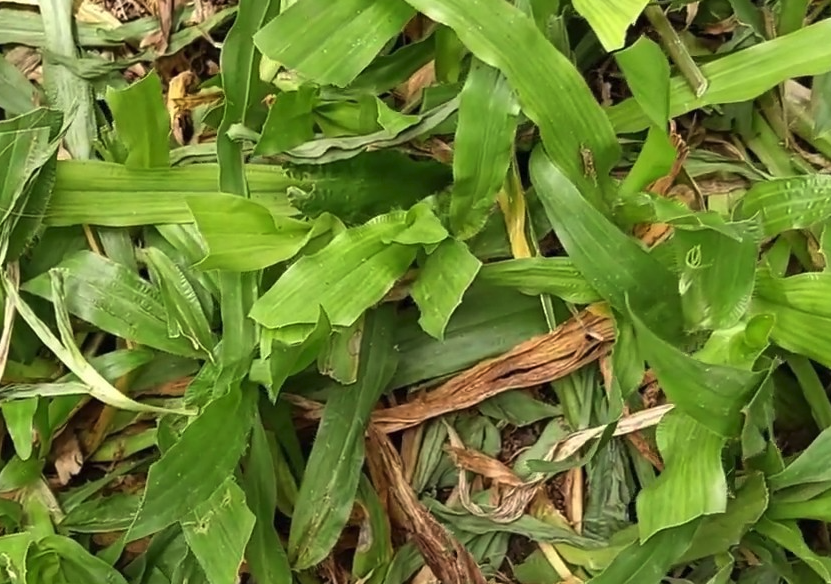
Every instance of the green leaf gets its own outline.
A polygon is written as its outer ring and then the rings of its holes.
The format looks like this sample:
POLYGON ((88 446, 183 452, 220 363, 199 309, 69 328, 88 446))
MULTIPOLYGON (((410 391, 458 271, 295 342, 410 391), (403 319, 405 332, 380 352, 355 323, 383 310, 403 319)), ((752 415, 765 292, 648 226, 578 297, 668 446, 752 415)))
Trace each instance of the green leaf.
MULTIPOLYGON (((166 312, 158 290, 136 273, 121 265, 91 252, 82 251, 71 255, 55 268, 64 274, 64 284, 67 294, 64 300, 70 313, 109 333, 137 343, 182 356, 195 356, 199 354, 184 337, 169 338, 165 316, 166 312)), ((42 274, 21 286, 22 290, 55 302, 50 274, 42 274)))
MULTIPOLYGON (((674 76, 670 81, 669 91, 670 99, 669 117, 675 118, 691 111, 713 104, 740 103, 754 99, 787 79, 816 75, 831 70, 831 47, 822 43, 831 33, 831 20, 824 19, 793 33, 762 42, 705 63, 699 69, 709 83, 708 90, 697 98, 684 76, 674 76)), ((630 133, 639 131, 649 126, 650 120, 633 97, 607 109, 610 122, 618 133, 630 133)))
POLYGON ((362 153, 350 159, 337 161, 322 165, 310 164, 291 166, 287 171, 289 176, 310 187, 292 188, 289 197, 291 203, 307 217, 315 218, 327 212, 336 216, 348 225, 365 222, 374 217, 394 210, 410 208, 422 199, 439 192, 452 183, 453 177, 447 166, 431 160, 417 161, 403 153, 393 149, 362 153))
POLYGON ((124 89, 118 90, 109 87, 106 94, 107 104, 113 116, 115 128, 119 138, 127 150, 126 166, 137 168, 169 167, 169 144, 170 124, 167 111, 164 103, 162 83, 154 69, 147 76, 124 89))
POLYGON ((260 350, 268 359, 270 367, 270 382, 268 386, 269 396, 273 403, 278 397, 280 390, 288 377, 298 373, 313 363, 321 352, 332 331, 330 323, 325 312, 321 310, 315 327, 312 331, 301 343, 291 344, 281 341, 278 335, 274 335, 273 340, 269 328, 262 333, 261 345, 265 345, 265 351, 260 350))
POLYGON ((438 248, 429 255, 411 291, 412 298, 418 306, 421 313, 419 323, 424 331, 439 340, 443 339, 444 331, 453 312, 461 303, 463 295, 476 276, 482 264, 476 257, 472 255, 465 244, 454 239, 448 239, 440 244, 438 248))
POLYGON ((647 138, 640 151, 634 165, 621 184, 618 194, 622 199, 633 196, 644 190, 653 182, 661 177, 669 175, 677 155, 676 151, 666 131, 661 127, 651 125, 647 138))
POLYGON ((356 502, 364 509, 365 515, 360 527, 359 541, 363 543, 356 549, 353 561, 352 575, 357 579, 370 578, 375 571, 383 572, 393 556, 393 548, 390 536, 390 524, 384 507, 379 496, 366 476, 362 475, 358 488, 356 502))
MULTIPOLYGON (((606 52, 616 51, 624 46, 627 28, 634 23, 647 4, 649 0, 627 0, 609 5, 598 0, 575 0, 574 7, 577 13, 586 19, 606 52)), ((626 51, 616 53, 616 58, 626 51)))
POLYGON ((571 259, 566 257, 545 257, 522 258, 494 262, 483 265, 476 280, 495 286, 514 288, 528 295, 535 296, 542 294, 550 294, 573 304, 588 304, 601 299, 576 267, 571 259))
POLYGON ((512 390, 497 395, 482 402, 478 407, 481 413, 492 418, 497 421, 503 421, 520 428, 530 425, 542 420, 562 415, 561 408, 546 402, 535 399, 525 391, 519 390, 512 390))
POLYGON ((127 584, 127 580, 111 565, 90 553, 79 543, 67 537, 59 535, 47 535, 37 541, 30 551, 28 564, 33 573, 30 578, 31 583, 48 581, 69 582, 103 582, 115 584, 127 584), (35 560, 36 554, 42 560, 44 555, 53 555, 59 565, 59 575, 55 576, 47 568, 46 573, 38 574, 36 566, 43 566, 45 562, 35 560))
MULTIPOLYGON (((214 164, 200 164, 177 168, 130 169, 123 165, 92 161, 59 161, 54 191, 44 221, 48 226, 61 226, 91 224, 117 227, 166 223, 193 223, 193 218, 185 199, 190 195, 219 194, 216 181, 218 166, 214 164)), ((288 178, 282 168, 269 165, 246 165, 245 174, 251 198, 269 207, 275 214, 289 216, 297 213, 289 204, 285 190, 290 186, 298 186, 298 181, 288 178)))
POLYGON ((620 150, 608 120, 577 69, 545 37, 531 18, 512 5, 501 0, 408 0, 409 4, 434 21, 450 27, 477 58, 502 72, 516 92, 523 111, 539 128, 545 150, 561 171, 581 192, 595 202, 600 200, 600 189, 608 180, 609 172, 618 161, 620 150), (587 176, 580 150, 591 152, 594 163, 595 177, 587 176))
POLYGON ((587 201, 538 147, 532 154, 530 168, 532 181, 550 222, 568 255, 592 287, 615 308, 624 313, 627 309, 627 294, 639 314, 643 314, 649 326, 670 338, 675 338, 680 330, 680 323, 667 314, 680 316, 680 301, 676 278, 655 256, 648 253, 633 239, 622 232, 587 201), (647 281, 651 283, 647 288, 642 284, 647 281))
POLYGON ((255 517, 246 505, 245 494, 230 476, 208 499, 196 505, 194 509, 181 520, 182 528, 189 547, 198 560, 211 584, 235 584, 245 549, 254 527, 255 517))
POLYGON ((820 483, 831 480, 831 470, 825 462, 831 454, 831 427, 822 431, 799 456, 782 471, 769 479, 770 487, 774 492, 788 487, 805 484, 820 483))
POLYGON ((146 247, 143 252, 150 273, 158 288, 167 313, 168 336, 172 338, 183 336, 190 341, 195 351, 199 351, 211 359, 212 351, 216 342, 209 323, 194 289, 182 271, 164 252, 154 247, 146 247))
MULTIPOLYGON (((188 197, 186 200, 200 232, 209 248, 208 254, 197 266, 203 270, 223 269, 242 272, 259 270, 291 258, 305 245, 315 230, 313 224, 292 218, 274 216, 265 205, 234 195, 202 195, 188 197)), ((325 225, 323 220, 320 225, 325 225)))
POLYGON ((8 576, 15 575, 16 579, 11 581, 15 584, 30 584, 27 575, 27 556, 33 544, 33 538, 31 533, 25 531, 21 533, 4 535, 0 540, 0 554, 2 554, 3 562, 2 568, 8 576))
MULTIPOLYGON (((48 99, 58 107, 70 121, 66 137, 67 148, 73 158, 82 159, 92 158, 93 150, 93 142, 96 137, 95 116, 94 104, 91 85, 87 81, 76 76, 64 66, 48 59, 44 64, 44 79, 48 99)), ((73 11, 72 5, 60 0, 44 0, 39 5, 46 37, 45 48, 50 53, 68 58, 78 58, 78 49, 75 44, 73 11)))
MULTIPOLYGON (((626 49, 615 53, 614 57, 621 69, 636 101, 650 121, 653 127, 661 130, 666 135, 665 129, 669 119, 670 103, 669 85, 670 81, 670 67, 661 47, 647 36, 641 36, 635 43, 626 49)), ((630 4, 640 5, 636 15, 645 7, 646 3, 639 0, 629 0, 630 4)), ((582 0, 588 3, 600 7, 600 3, 595 0, 582 0)), ((611 11, 603 10, 603 14, 611 11)))
POLYGON ((774 325, 770 336, 776 344, 789 351, 804 355, 826 366, 831 366, 831 310, 828 306, 827 299, 831 293, 831 273, 807 273, 785 278, 774 278, 766 268, 757 272, 756 290, 751 310, 757 314, 768 314, 774 317, 774 325))
POLYGON ((277 328, 300 324, 311 325, 317 322, 321 306, 335 327, 350 326, 368 308, 383 298, 414 260, 417 249, 413 246, 392 241, 407 231, 407 212, 394 212, 373 219, 363 226, 347 230, 336 236, 326 247, 314 254, 304 256, 291 265, 272 287, 259 298, 252 308, 250 316, 264 327, 277 328))
POLYGON ((150 467, 141 506, 126 536, 126 541, 134 541, 157 532, 174 523, 186 518, 200 505, 207 501, 234 471, 245 448, 253 417, 254 395, 249 391, 244 391, 237 385, 232 385, 227 393, 208 404, 202 411, 185 429, 178 441, 174 444, 150 467))
POLYGON ((656 442, 665 464, 665 469, 655 482, 643 489, 637 498, 637 511, 640 539, 643 543, 662 530, 685 524, 701 516, 723 513, 727 507, 727 483, 721 456, 727 440, 714 433, 688 416, 678 411, 670 411, 661 421, 656 432, 656 442), (696 444, 694 449, 688 448, 689 444, 696 444))
POLYGON ((754 221, 725 223, 720 231, 707 228, 688 228, 676 227, 672 242, 681 272, 680 282, 682 303, 686 317, 701 329, 720 329, 734 326, 746 312, 750 304, 758 251, 758 233, 754 221))
POLYGON ((806 176, 783 178, 757 182, 747 191, 742 199, 741 208, 741 215, 748 218, 759 216, 766 235, 773 236, 788 230, 809 228, 831 217, 831 176, 819 174, 804 175, 806 176))
MULTIPOLYGON (((15 451, 22 460, 27 460, 32 454, 33 445, 35 434, 34 419, 39 403, 38 398, 29 398, 24 400, 3 402, 0 406, 5 424, 14 445, 15 451)), ((81 392, 87 393, 86 387, 81 392)), ((4 393, 9 389, 4 388, 4 393)))
POLYGON ((800 529, 795 521, 788 521, 776 522, 763 517, 756 526, 757 531, 780 546, 791 552, 804 562, 827 582, 831 581, 831 559, 817 554, 805 543, 800 529))
POLYGON ((747 476, 741 484, 734 497, 728 500, 725 513, 705 517, 698 525, 689 547, 678 563, 685 564, 708 556, 717 554, 739 544, 746 533, 750 531, 766 511, 768 505, 769 497, 764 478, 760 473, 754 473, 747 476))
POLYGON ((245 492, 246 503, 253 513, 256 521, 245 553, 245 557, 252 575, 261 584, 277 584, 290 581, 292 576, 284 548, 274 526, 275 502, 277 498, 277 487, 274 462, 266 433, 259 413, 255 413, 251 436, 249 452, 243 462, 242 485, 245 492))
POLYGON ((461 239, 467 239, 480 231, 493 208, 513 155, 513 145, 519 111, 519 106, 508 82, 501 72, 475 59, 461 93, 458 125, 455 137, 453 163, 454 182, 450 204, 450 225, 455 235, 461 239))
POLYGON ((404 26, 414 15, 414 11, 401 0, 347 0, 333 4, 325 0, 298 0, 254 35, 254 44, 269 58, 299 72, 322 85, 328 84, 344 87, 354 80, 370 63, 389 40, 400 32, 404 26))
POLYGON ((313 139, 314 135, 314 121, 312 112, 318 100, 318 91, 313 85, 303 85, 295 91, 279 92, 269 110, 261 136, 254 150, 254 154, 260 156, 274 155, 282 153, 313 139))
POLYGON ((635 542, 623 549, 603 572, 591 580, 591 584, 659 584, 669 570, 690 545, 690 539, 693 535, 697 526, 696 521, 668 530, 664 531, 644 543, 635 542))
POLYGON ((60 339, 56 338, 48 327, 22 299, 5 274, 0 275, 5 293, 10 297, 17 311, 39 338, 58 358, 73 373, 88 386, 89 395, 113 407, 129 410, 162 413, 190 413, 182 410, 170 410, 136 402, 126 396, 113 386, 92 367, 75 344, 69 318, 64 301, 66 294, 61 272, 49 271, 52 296, 60 339))
POLYGON ((634 325, 641 355, 652 368, 667 397, 683 412, 720 437, 731 437, 737 435, 740 427, 741 411, 765 375, 727 366, 706 364, 678 350, 652 332, 641 319, 630 312, 630 317, 634 325))
POLYGON ((0 60, 0 106, 10 117, 23 114, 32 110, 36 99, 42 99, 42 94, 15 65, 5 58, 0 60))
POLYGON ((392 308, 385 307, 369 313, 366 320, 361 347, 361 357, 357 382, 331 394, 325 405, 314 445, 310 453, 293 516, 289 540, 289 556, 296 571, 314 566, 325 559, 340 536, 351 512, 364 460, 364 433, 371 413, 378 399, 394 373, 397 363, 392 334, 392 308))

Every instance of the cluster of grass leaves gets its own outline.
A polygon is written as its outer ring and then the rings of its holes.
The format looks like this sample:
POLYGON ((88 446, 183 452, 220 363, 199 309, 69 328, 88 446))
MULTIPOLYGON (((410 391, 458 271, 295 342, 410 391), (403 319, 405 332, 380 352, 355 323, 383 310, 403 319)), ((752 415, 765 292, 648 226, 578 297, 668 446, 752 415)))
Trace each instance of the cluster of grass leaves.
POLYGON ((449 582, 589 582, 602 584, 830 582, 831 404, 825 387, 831 366, 831 177, 831 26, 826 2, 722 0, 671 3, 525 0, 243 0, 193 24, 191 5, 176 8, 169 37, 159 42, 159 17, 118 24, 79 15, 91 3, 45 0, 34 7, 0 4, 0 251, 4 316, 0 347, 0 409, 4 423, 0 475, 0 583, 207 584, 353 582, 384 584, 430 581, 430 572, 449 582), (172 140, 172 81, 150 67, 208 35, 222 41, 218 75, 203 80, 191 115, 196 138, 184 144, 172 140), (44 74, 32 83, 11 60, 12 48, 36 47, 44 74), (149 73, 129 84, 122 71, 138 62, 149 73))

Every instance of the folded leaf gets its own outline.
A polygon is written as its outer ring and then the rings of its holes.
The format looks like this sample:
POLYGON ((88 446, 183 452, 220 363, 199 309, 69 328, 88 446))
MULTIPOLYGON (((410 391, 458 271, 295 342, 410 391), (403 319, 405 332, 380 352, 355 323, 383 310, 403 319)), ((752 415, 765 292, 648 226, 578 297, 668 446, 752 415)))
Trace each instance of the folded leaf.
POLYGON ((643 321, 630 311, 629 315, 634 325, 641 355, 652 368, 664 392, 680 411, 685 413, 718 436, 729 437, 737 435, 740 427, 741 411, 765 376, 764 372, 757 373, 728 366, 706 364, 682 352, 660 338, 645 325, 643 321))
POLYGON ((392 326, 394 313, 390 307, 382 307, 367 315, 361 346, 361 358, 356 384, 339 389, 331 394, 325 406, 315 442, 309 457, 294 510, 289 540, 289 556, 296 571, 314 566, 326 558, 337 541, 351 513, 364 461, 364 433, 372 410, 395 371, 397 358, 393 345, 392 326))
POLYGON ((421 313, 419 323, 426 332, 439 340, 443 339, 444 331, 453 312, 459 305, 465 292, 476 276, 482 264, 476 257, 472 255, 465 244, 453 239, 448 239, 439 245, 437 249, 429 255, 412 289, 411 294, 421 313))
POLYGON ((812 272, 784 278, 774 278, 768 270, 759 270, 757 274, 756 289, 751 308, 755 314, 769 314, 775 319, 771 337, 776 344, 787 350, 804 355, 826 366, 831 366, 831 312, 827 300, 831 291, 831 273, 812 272))
POLYGON ((126 166, 136 168, 169 167, 169 145, 170 123, 163 99, 162 83, 154 69, 142 79, 121 90, 108 88, 106 95, 107 104, 113 116, 115 129, 120 140, 127 150, 126 166))
MULTIPOLYGON (((667 59, 659 45, 646 36, 641 36, 634 44, 624 50, 616 52, 614 56, 623 73, 635 99, 651 123, 653 127, 664 131, 669 118, 670 100, 669 88, 670 76, 670 68, 667 59)), ((646 3, 635 0, 629 0, 630 4, 639 5, 636 15, 645 7, 646 3)), ((603 15, 610 12, 606 7, 595 0, 597 6, 603 9, 603 15)), ((590 4, 592 0, 581 0, 590 4)))
POLYGON ((648 0, 626 0, 609 4, 603 2, 599 0, 576 0, 573 7, 582 17, 586 19, 606 52, 610 53, 624 47, 626 31, 636 20, 644 8, 648 4, 648 0))
POLYGON ((743 216, 749 218, 759 216, 766 235, 772 236, 788 230, 808 228, 831 217, 831 176, 820 174, 812 174, 803 176, 777 179, 756 182, 745 194, 742 200, 740 209, 743 216))
POLYGON ((519 107, 508 81, 501 72, 475 59, 461 94, 458 125, 454 143, 453 169, 454 181, 450 205, 450 225, 457 237, 467 239, 481 230, 496 201, 496 197, 505 179, 513 153, 513 145, 519 107))
POLYGON ((654 483, 650 484, 638 495, 637 504, 638 525, 641 543, 663 530, 685 524, 701 516, 723 513, 727 507, 727 482, 722 463, 722 451, 726 444, 726 439, 714 433, 685 414, 675 410, 664 416, 656 430, 656 441, 666 468, 654 483), (694 449, 689 448, 690 443, 696 445, 694 449))
POLYGON ((254 42, 264 55, 323 85, 328 84, 344 87, 354 80, 363 69, 367 67, 388 41, 398 34, 415 12, 401 0, 343 0, 334 4, 326 0, 299 0, 254 34, 254 42))
MULTIPOLYGON (((171 353, 184 356, 196 356, 200 354, 185 337, 171 338, 168 334, 165 308, 158 290, 131 270, 106 258, 87 251, 82 251, 71 255, 56 267, 64 273, 64 286, 67 293, 65 301, 70 313, 116 336, 171 353)), ((21 285, 22 290, 55 302, 49 274, 43 274, 21 285)))

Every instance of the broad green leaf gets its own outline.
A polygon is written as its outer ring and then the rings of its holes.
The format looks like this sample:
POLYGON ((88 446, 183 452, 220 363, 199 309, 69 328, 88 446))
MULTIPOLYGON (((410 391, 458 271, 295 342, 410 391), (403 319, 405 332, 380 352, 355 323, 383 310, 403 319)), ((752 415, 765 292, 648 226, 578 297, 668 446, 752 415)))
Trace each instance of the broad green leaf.
POLYGON ((394 137, 409 128, 420 122, 422 118, 420 115, 406 114, 397 111, 393 109, 382 100, 376 96, 375 100, 377 115, 377 122, 384 130, 390 138, 394 137))
MULTIPOLYGON (((624 50, 615 53, 615 59, 622 71, 637 103, 650 121, 653 128, 659 128, 665 136, 665 129, 669 119, 670 101, 669 87, 670 81, 670 68, 666 57, 658 44, 646 36, 641 36, 634 44, 624 50)), ((601 14, 610 13, 596 0, 581 0, 602 9, 601 14)), ((631 4, 639 5, 636 15, 645 7, 646 3, 639 0, 628 0, 631 4)), ((620 44, 622 46, 622 32, 620 44)))
MULTIPOLYGON (((47 98, 63 112, 69 121, 69 126, 66 136, 67 149, 74 159, 91 159, 93 152, 93 142, 96 137, 95 114, 92 87, 87 81, 75 75, 64 66, 48 58, 44 64, 44 80, 46 87, 47 98)), ((72 4, 60 0, 45 0, 39 4, 44 29, 46 36, 45 49, 52 54, 72 59, 78 57, 78 49, 75 44, 74 23, 72 4)))
POLYGON ((0 61, 0 107, 10 116, 20 115, 32 110, 36 99, 42 99, 42 94, 15 65, 3 57, 0 61))
POLYGON ((765 374, 727 366, 706 364, 686 354, 667 343, 648 328, 642 320, 630 312, 630 317, 634 325, 641 355, 652 368, 667 397, 683 412, 717 435, 724 437, 733 437, 739 432, 741 410, 749 400, 752 393, 758 386, 765 374))
POLYGON ((756 531, 792 553, 804 562, 826 582, 831 581, 831 559, 817 554, 805 543, 802 532, 795 521, 786 521, 776 522, 763 517, 756 526, 756 531))
POLYGON ((254 527, 255 517, 246 505, 246 498, 242 489, 229 477, 208 499, 196 505, 194 509, 181 520, 182 528, 189 547, 201 565, 210 584, 234 584, 238 578, 238 572, 243 559, 245 549, 254 527))
POLYGON ((313 363, 323 349, 327 340, 332 332, 330 323, 325 312, 321 309, 315 328, 300 344, 290 344, 282 341, 278 338, 273 338, 268 329, 262 333, 261 344, 261 352, 267 359, 269 363, 270 380, 267 385, 270 399, 274 402, 287 378, 298 373, 313 363))
POLYGON ((620 151, 609 122, 577 69, 549 41, 537 27, 535 22, 518 8, 501 0, 408 0, 409 4, 428 17, 453 29, 464 44, 479 60, 502 71, 517 94, 522 110, 539 128, 545 150, 561 171, 581 192, 595 203, 601 201, 600 192, 608 180, 609 173, 618 160, 620 151), (588 172, 584 165, 585 156, 592 156, 594 173, 588 172))
MULTIPOLYGON (((60 226, 90 224, 118 227, 164 223, 193 223, 193 217, 185 201, 188 195, 217 194, 220 190, 216 184, 217 164, 199 164, 178 168, 130 169, 123 165, 94 161, 72 161, 62 161, 58 164, 54 190, 44 221, 49 226, 60 226)), ((285 170, 277 166, 252 164, 245 167, 245 174, 251 198, 265 205, 278 215, 293 215, 297 212, 289 205, 285 190, 290 186, 301 186, 298 181, 287 177, 285 170)))
POLYGON ((353 560, 352 574, 357 579, 370 578, 374 572, 378 571, 382 572, 393 557, 393 547, 390 535, 390 521, 379 496, 366 476, 362 475, 358 488, 356 502, 363 508, 365 515, 360 527, 359 539, 361 543, 356 550, 353 560))
POLYGON ((49 274, 56 321, 60 336, 59 340, 47 326, 23 300, 5 274, 0 275, 5 293, 10 297, 18 313, 32 329, 38 337, 72 373, 88 386, 89 395, 113 407, 134 411, 141 411, 161 413, 190 413, 182 410, 170 410, 136 402, 126 396, 113 386, 92 367, 75 344, 68 314, 64 301, 66 297, 62 273, 51 270, 49 274))
POLYGON ((349 326, 368 308, 380 300, 404 273, 415 258, 417 247, 391 241, 406 231, 407 212, 395 212, 375 218, 362 226, 344 231, 335 237, 326 247, 314 254, 303 256, 286 270, 271 289, 264 293, 254 305, 249 316, 266 328, 279 328, 298 324, 311 325, 318 321, 319 310, 322 306, 334 327, 349 326))
POLYGON ((741 214, 748 218, 759 216, 766 235, 772 236, 788 230, 808 228, 831 217, 831 176, 820 174, 812 174, 798 177, 782 178, 756 182, 743 196, 741 206, 741 214))
POLYGON ((127 580, 111 565, 103 560, 93 555, 79 543, 67 537, 60 535, 48 535, 37 541, 30 551, 28 566, 32 573, 29 578, 30 582, 105 582, 109 584, 127 584, 127 580), (59 565, 59 575, 55 575, 47 568, 44 573, 37 574, 37 567, 49 564, 33 559, 36 554, 42 559, 44 555, 53 555, 59 565))
POLYGON ((27 572, 27 557, 33 543, 33 537, 31 533, 25 531, 21 533, 11 534, 7 534, 0 538, 0 553, 3 559, 2 569, 5 573, 5 576, 9 577, 12 584, 35 584, 28 579, 27 572), (15 579, 11 579, 13 574, 15 579))
POLYGON ((692 522, 675 528, 664 531, 644 543, 635 542, 623 549, 603 572, 590 580, 591 584, 659 584, 669 570, 685 552, 697 527, 697 522, 692 522))
POLYGON ((321 138, 313 140, 284 153, 281 157, 295 164, 326 164, 351 158, 367 152, 398 146, 419 138, 425 138, 439 131, 439 126, 454 114, 458 107, 458 97, 453 97, 429 109, 421 114, 420 121, 392 138, 385 128, 370 134, 329 138, 321 138))
POLYGON ((697 329, 720 329, 734 326, 745 313, 750 304, 758 251, 758 237, 755 222, 727 222, 720 231, 706 228, 688 228, 676 227, 672 242, 680 270, 680 281, 681 295, 685 316, 697 329))
POLYGON ((318 99, 318 91, 312 85, 303 85, 295 91, 279 92, 269 110, 260 138, 254 150, 254 155, 276 155, 300 145, 314 138, 314 123, 312 112, 318 99))
MULTIPOLYGON (((360 348, 363 331, 363 318, 359 318, 353 325, 335 332, 327 339, 325 345, 317 357, 317 368, 320 373, 329 377, 343 385, 353 384, 357 379, 357 375, 360 358, 360 348)), ((304 344, 310 340, 308 338, 304 344)))
POLYGON ((419 322, 423 330, 435 338, 442 340, 448 322, 454 311, 461 303, 465 292, 473 281, 482 265, 478 259, 472 255, 464 243, 454 239, 447 239, 439 245, 437 249, 430 254, 425 262, 411 291, 412 298, 418 306, 421 314, 419 322))
POLYGON ((254 35, 254 42, 264 55, 323 85, 328 84, 344 87, 354 80, 370 63, 390 39, 397 35, 414 15, 414 11, 401 0, 346 0, 333 4, 325 0, 298 0, 254 35))
POLYGON ((242 272, 259 270, 291 258, 305 245, 313 231, 313 224, 288 217, 275 217, 266 206, 249 199, 232 195, 189 196, 186 200, 197 226, 209 249, 208 254, 197 266, 203 270, 223 269, 242 272))
POLYGON ((550 294, 573 304, 588 304, 601 299, 576 267, 571 259, 566 257, 541 257, 521 258, 490 263, 483 265, 476 280, 495 286, 514 288, 528 295, 537 296, 541 294, 550 294))
POLYGON ((393 347, 392 320, 394 313, 390 307, 382 307, 368 314, 365 321, 357 383, 350 386, 338 388, 327 400, 314 444, 310 453, 294 511, 289 539, 289 556, 295 570, 302 570, 317 564, 326 558, 338 539, 351 513, 364 460, 364 434, 372 409, 394 373, 397 363, 397 356, 393 347))
POLYGON ((728 501, 726 476, 722 464, 722 451, 726 444, 726 439, 714 433, 688 416, 678 411, 672 411, 663 417, 656 431, 656 441, 666 467, 656 481, 642 490, 637 499, 637 513, 640 539, 643 543, 662 530, 685 524, 701 516, 718 514, 726 511, 728 501), (689 444, 696 444, 694 449, 688 448, 689 444))
POLYGON ((161 81, 156 72, 152 70, 148 75, 124 89, 118 90, 108 88, 106 96, 107 104, 113 116, 115 128, 119 139, 127 149, 126 166, 137 168, 169 167, 169 144, 170 124, 164 101, 161 81))
POLYGON ((789 487, 805 484, 819 483, 831 480, 831 470, 825 463, 831 451, 831 427, 822 431, 799 456, 782 471, 769 479, 770 486, 773 491, 777 491, 789 487))
POLYGON ((287 169, 288 176, 307 186, 291 189, 289 196, 292 205, 309 218, 315 218, 327 212, 336 216, 348 225, 367 221, 378 215, 399 209, 407 209, 428 196, 439 192, 452 183, 453 179, 450 168, 433 160, 417 161, 397 150, 387 149, 362 153, 350 159, 337 161, 322 165, 312 164, 292 166, 287 169))
POLYGON ((277 498, 277 481, 275 473, 275 466, 266 432, 263 426, 259 413, 255 413, 251 434, 250 447, 243 463, 242 484, 247 505, 254 515, 255 521, 245 554, 246 560, 253 577, 263 584, 278 584, 289 581, 292 577, 284 548, 274 526, 275 502, 277 498))
POLYGON ((831 273, 819 272, 806 273, 786 278, 775 278, 766 270, 758 270, 757 275, 756 288, 751 311, 757 314, 766 314, 774 316, 774 325, 770 336, 776 344, 789 351, 804 355, 826 366, 831 366, 831 310, 827 303, 828 294, 831 293, 831 273))
POLYGON ((129 527, 140 503, 140 494, 117 493, 109 496, 98 497, 75 506, 60 523, 61 528, 73 533, 104 533, 125 530, 129 527))
POLYGON ((511 161, 519 106, 508 82, 503 73, 475 59, 461 93, 458 124, 454 144, 453 169, 454 181, 450 203, 450 225, 455 235, 461 239, 467 239, 480 231, 493 208, 511 161))
MULTIPOLYGON (((219 184, 224 192, 248 198, 250 191, 245 172, 242 143, 232 140, 227 131, 234 124, 252 124, 256 113, 264 107, 262 101, 269 89, 259 78, 258 73, 261 54, 250 40, 264 22, 279 13, 281 5, 279 1, 243 0, 236 18, 224 42, 220 57, 224 102, 222 117, 217 133, 217 157, 220 163, 219 184)), ((221 363, 228 365, 249 359, 256 344, 256 326, 247 316, 255 300, 259 295, 257 274, 222 271, 218 274, 223 341, 218 352, 221 363)))
POLYGON ((167 450, 157 462, 150 467, 141 506, 126 536, 126 541, 134 541, 157 532, 172 524, 185 518, 213 495, 216 490, 232 475, 245 448, 253 417, 254 397, 252 391, 245 391, 237 385, 232 385, 227 393, 208 404, 202 411, 185 429, 178 441, 167 450))
POLYGON ((691 539, 690 546, 679 561, 679 564, 685 564, 701 558, 720 553, 738 545, 746 533, 751 530, 768 508, 769 495, 764 478, 760 473, 753 473, 746 477, 734 496, 728 500, 725 513, 708 516, 698 523, 698 527, 691 539))
POLYGON ((540 149, 536 148, 531 157, 530 170, 532 181, 550 222, 570 258, 593 288, 615 308, 624 313, 627 309, 627 295, 638 313, 643 314, 648 325, 667 337, 674 338, 678 335, 681 323, 672 317, 680 317, 681 308, 676 277, 660 261, 646 251, 633 239, 622 232, 587 201, 540 149))
MULTIPOLYGON (((576 0, 573 7, 582 17, 586 19, 606 52, 616 51, 624 46, 626 33, 628 29, 636 20, 647 4, 648 0, 627 0, 610 5, 596 0, 576 0)), ((617 57, 625 51, 615 53, 617 57)))
POLYGON ((758 359, 769 345, 771 331, 774 325, 774 320, 770 315, 763 314, 749 317, 731 327, 713 331, 702 348, 694 353, 697 359, 706 363, 727 365, 742 369, 751 370, 758 359))
MULTIPOLYGON (((739 50, 706 63, 699 68, 709 83, 708 90, 701 96, 697 98, 684 77, 679 75, 671 78, 669 89, 670 102, 669 113, 670 118, 713 104, 738 103, 754 99, 787 79, 816 75, 831 70, 831 48, 823 43, 831 32, 831 20, 824 19, 792 33, 739 50)), ((608 116, 617 133, 630 133, 639 131, 649 126, 650 120, 633 97, 609 108, 608 116)))
POLYGON ((623 181, 618 192, 619 197, 624 198, 634 195, 644 190, 654 181, 670 174, 674 162, 677 155, 675 148, 663 127, 651 126, 646 140, 632 168, 623 181))
POLYGON ((167 315, 168 336, 172 338, 183 336, 191 342, 194 350, 202 353, 210 359, 216 342, 209 323, 198 297, 182 270, 162 251, 154 247, 147 247, 142 251, 152 278, 159 290, 167 315))
MULTIPOLYGON (((166 312, 158 290, 134 272, 108 259, 88 251, 81 251, 70 256, 55 268, 64 274, 64 286, 68 294, 64 300, 70 313, 116 336, 161 350, 184 356, 195 356, 199 354, 185 337, 169 338, 166 320, 166 312)), ((22 290, 55 302, 49 274, 43 274, 21 286, 22 290)))
MULTIPOLYGON (((35 436, 34 418, 40 402, 36 397, 14 401, 5 401, 0 404, 5 425, 14 445, 15 451, 22 460, 27 460, 32 454, 32 449, 35 436)), ((86 387, 81 392, 87 393, 86 387)), ((9 390, 5 387, 4 394, 9 390)))
POLYGON ((269 87, 260 81, 258 73, 261 56, 251 39, 265 22, 280 13, 280 2, 272 0, 242 0, 235 20, 224 41, 220 57, 223 92, 225 97, 221 122, 217 132, 217 156, 220 163, 219 184, 222 192, 248 197, 250 190, 244 171, 242 144, 234 141, 226 134, 231 124, 247 124, 256 109, 265 107, 260 104, 269 87))

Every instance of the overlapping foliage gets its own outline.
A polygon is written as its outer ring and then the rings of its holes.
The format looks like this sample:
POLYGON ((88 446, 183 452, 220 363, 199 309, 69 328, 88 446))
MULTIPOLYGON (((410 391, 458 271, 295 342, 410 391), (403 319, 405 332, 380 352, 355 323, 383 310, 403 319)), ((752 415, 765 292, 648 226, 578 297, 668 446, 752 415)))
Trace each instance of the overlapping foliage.
POLYGON ((100 3, 51 0, 27 6, 0 4, 0 192, 3 319, 0 404, 5 429, 0 472, 0 583, 194 584, 355 582, 381 584, 431 581, 591 582, 595 584, 830 582, 831 403, 826 390, 831 362, 830 237, 831 19, 825 2, 608 3, 483 0, 246 0, 226 8, 156 1, 153 15, 121 23, 100 3), (211 35, 222 42, 217 72, 203 74, 199 88, 166 67, 211 35), (15 57, 23 46, 43 64, 42 77, 15 57))

